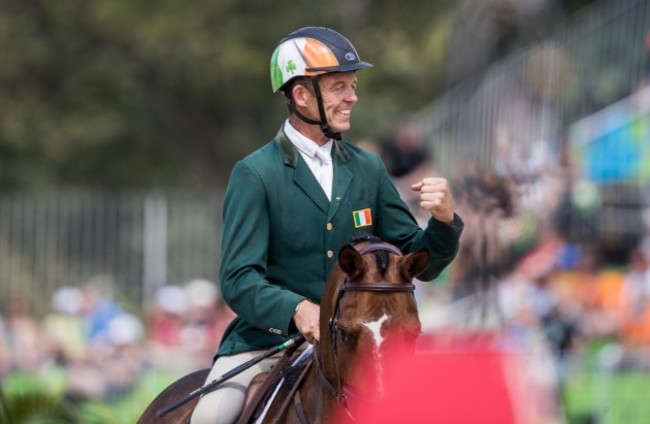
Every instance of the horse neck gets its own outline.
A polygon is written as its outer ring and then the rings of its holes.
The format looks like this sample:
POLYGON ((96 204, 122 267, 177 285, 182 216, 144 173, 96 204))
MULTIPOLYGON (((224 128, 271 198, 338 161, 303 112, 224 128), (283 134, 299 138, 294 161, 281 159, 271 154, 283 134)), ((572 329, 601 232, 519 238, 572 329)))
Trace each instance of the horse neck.
POLYGON ((318 356, 318 361, 314 360, 311 368, 302 386, 306 388, 303 399, 312 402, 304 407, 311 415, 310 423, 327 423, 331 422, 338 406, 334 397, 325 387, 319 371, 319 362, 330 382, 336 382, 336 374, 334 362, 334 354, 330 336, 329 322, 333 314, 336 301, 336 295, 344 277, 343 273, 336 267, 329 279, 324 291, 321 304, 320 331, 321 338, 314 348, 314 354, 318 356))
MULTIPOLYGON (((321 337, 313 352, 318 356, 318 361, 314 362, 309 374, 309 387, 316 388, 318 393, 317 398, 318 405, 313 408, 313 410, 318 410, 319 423, 330 423, 341 412, 335 397, 326 387, 318 368, 319 362, 324 375, 330 384, 334 385, 336 390, 340 389, 336 386, 339 378, 335 363, 336 359, 329 326, 330 319, 333 313, 334 305, 321 305, 326 308, 320 311, 325 313, 321 314, 320 329, 321 337)), ((333 294, 330 298, 335 298, 333 294)))
MULTIPOLYGON (((301 399, 307 418, 307 422, 311 424, 327 424, 333 422, 338 413, 338 405, 333 395, 326 389, 324 385, 318 369, 318 364, 315 360, 301 385, 301 399)), ((314 352, 317 356, 321 354, 316 346, 314 352)))

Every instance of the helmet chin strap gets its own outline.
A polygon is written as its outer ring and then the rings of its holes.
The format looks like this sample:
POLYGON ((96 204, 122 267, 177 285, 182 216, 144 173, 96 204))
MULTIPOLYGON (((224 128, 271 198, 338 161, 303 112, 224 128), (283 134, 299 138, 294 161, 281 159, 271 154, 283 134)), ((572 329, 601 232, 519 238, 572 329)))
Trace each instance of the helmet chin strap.
POLYGON ((341 140, 341 133, 331 131, 326 117, 319 84, 318 81, 318 76, 311 76, 310 78, 319 109, 320 121, 314 120, 305 116, 297 110, 293 101, 289 98, 289 107, 292 112, 296 114, 296 116, 304 122, 311 125, 319 125, 321 130, 326 137, 338 140, 341 140))

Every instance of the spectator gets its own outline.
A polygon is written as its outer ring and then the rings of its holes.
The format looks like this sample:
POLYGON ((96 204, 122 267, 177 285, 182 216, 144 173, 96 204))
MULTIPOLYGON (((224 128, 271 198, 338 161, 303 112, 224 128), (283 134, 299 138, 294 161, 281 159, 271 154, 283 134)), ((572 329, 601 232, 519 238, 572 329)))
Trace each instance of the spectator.
POLYGON ((147 320, 148 342, 148 355, 153 364, 181 372, 194 368, 194 358, 189 358, 187 347, 183 343, 183 333, 187 324, 188 300, 186 291, 180 285, 166 285, 157 290, 155 294, 155 300, 148 312, 147 320))
POLYGON ((399 178, 403 177, 415 171, 420 167, 431 161, 430 155, 421 132, 415 123, 405 122, 398 125, 395 131, 392 141, 387 145, 385 155, 386 166, 389 173, 392 177, 399 178))
POLYGON ((86 323, 87 338, 90 343, 97 344, 106 343, 106 331, 111 320, 123 312, 121 306, 113 300, 106 296, 96 287, 90 284, 86 284, 81 288, 84 298, 84 311, 86 323))
POLYGON ((73 361, 81 359, 86 355, 86 340, 84 330, 84 323, 82 318, 83 306, 83 295, 80 289, 68 286, 64 286, 57 289, 53 294, 51 300, 52 312, 46 315, 43 321, 43 329, 47 340, 50 346, 50 354, 54 356, 56 362, 65 365, 73 361))
POLYGON ((155 298, 156 300, 150 313, 149 324, 150 337, 152 341, 166 347, 179 347, 181 340, 181 335, 184 324, 184 317, 188 309, 187 295, 181 286, 173 285, 168 285, 157 290, 155 298))
POLYGON ((409 207, 421 227, 425 227, 430 216, 419 207, 419 195, 410 188, 413 183, 419 181, 428 176, 434 174, 433 158, 430 154, 420 129, 415 123, 409 122, 399 123, 395 130, 393 138, 384 149, 383 156, 388 172, 400 196, 409 207))
POLYGON ((211 366, 210 357, 218 347, 226 327, 235 316, 222 299, 217 285, 210 281, 202 279, 196 279, 189 282, 185 288, 188 300, 187 323, 181 335, 185 345, 189 346, 194 358, 206 361, 199 366, 211 366))
POLYGON ((135 386, 145 366, 144 355, 142 351, 142 343, 144 335, 144 329, 140 319, 131 314, 123 313, 110 320, 105 337, 110 347, 102 359, 100 366, 106 381, 104 398, 113 399, 122 397, 135 386))
POLYGON ((623 341, 633 346, 650 345, 650 260, 648 253, 644 247, 638 247, 631 252, 630 259, 630 269, 625 275, 621 294, 622 310, 624 314, 622 323, 621 336, 623 341))
POLYGON ((8 342, 8 338, 6 326, 4 319, 0 314, 0 381, 2 381, 11 368, 11 361, 8 342))
POLYGON ((30 314, 29 305, 24 299, 18 298, 14 298, 8 302, 6 325, 8 343, 13 367, 23 371, 36 372, 40 370, 47 358, 46 351, 46 347, 39 322, 30 314))

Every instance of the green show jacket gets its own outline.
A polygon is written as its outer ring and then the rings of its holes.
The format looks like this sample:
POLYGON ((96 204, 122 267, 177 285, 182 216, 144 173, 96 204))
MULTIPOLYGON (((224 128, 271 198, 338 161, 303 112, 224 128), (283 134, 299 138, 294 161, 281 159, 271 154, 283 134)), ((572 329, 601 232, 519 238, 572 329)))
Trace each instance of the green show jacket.
POLYGON ((216 355, 230 355, 252 350, 267 349, 298 333, 292 317, 298 303, 307 298, 318 305, 328 276, 337 260, 339 250, 355 236, 373 234, 409 253, 426 247, 431 255, 430 265, 419 278, 426 281, 434 279, 455 257, 464 222, 456 215, 452 224, 443 223, 431 218, 425 229, 421 228, 396 190, 379 156, 342 141, 333 141, 333 185, 331 203, 298 151, 281 129, 276 138, 237 163, 231 173, 224 201, 220 278, 221 292, 225 301, 237 315, 226 331, 216 355))

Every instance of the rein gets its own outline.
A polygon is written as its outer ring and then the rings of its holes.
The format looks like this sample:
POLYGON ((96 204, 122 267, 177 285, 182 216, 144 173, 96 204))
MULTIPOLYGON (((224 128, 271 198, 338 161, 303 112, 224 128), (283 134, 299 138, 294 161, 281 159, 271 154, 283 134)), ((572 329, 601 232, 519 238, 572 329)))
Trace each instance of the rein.
MULTIPOLYGON (((349 291, 374 292, 412 292, 416 289, 414 283, 402 284, 397 284, 393 282, 382 281, 362 283, 353 283, 348 281, 347 275, 339 290, 333 316, 330 320, 329 327, 332 347, 334 352, 334 363, 336 371, 336 384, 332 384, 324 373, 321 362, 315 350, 313 355, 321 379, 324 385, 327 389, 334 397, 339 405, 345 409, 350 418, 355 419, 348 407, 348 397, 351 396, 370 402, 376 399, 369 399, 351 386, 343 382, 339 370, 336 340, 339 332, 338 321, 340 310, 340 303, 345 293, 349 291)), ((371 243, 357 250, 362 256, 368 253, 379 251, 385 251, 399 256, 403 256, 402 252, 395 246, 385 243, 371 243)))

